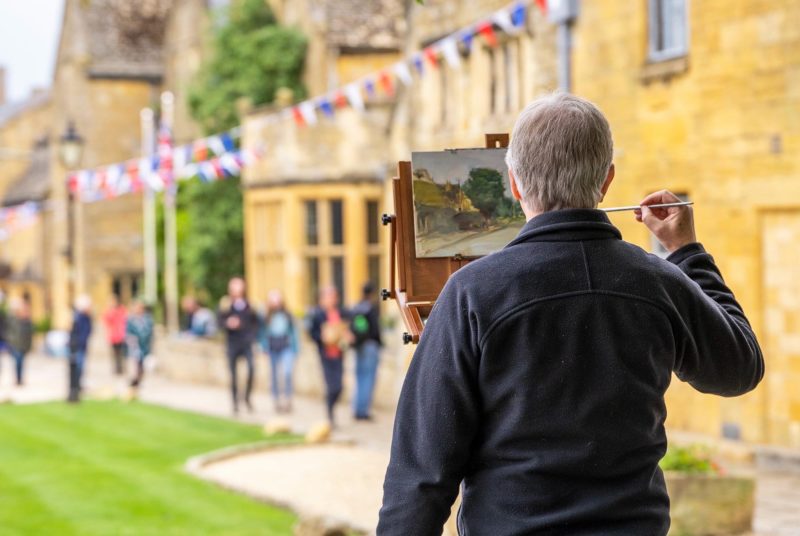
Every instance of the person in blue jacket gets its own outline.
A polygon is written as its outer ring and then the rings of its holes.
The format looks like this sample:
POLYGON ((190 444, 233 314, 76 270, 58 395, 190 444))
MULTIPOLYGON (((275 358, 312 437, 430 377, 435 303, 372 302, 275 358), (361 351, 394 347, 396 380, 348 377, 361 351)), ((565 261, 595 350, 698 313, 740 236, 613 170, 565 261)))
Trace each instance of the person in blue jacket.
POLYGON ((135 360, 136 364, 136 371, 131 383, 131 387, 135 389, 139 387, 144 375, 144 365, 146 360, 152 351, 152 344, 154 329, 154 324, 152 315, 145 304, 141 301, 137 301, 132 305, 131 310, 126 322, 126 338, 129 356, 135 360))
POLYGON ((262 349, 269 357, 271 365, 271 387, 275 408, 278 413, 288 413, 292 411, 293 382, 293 375, 294 363, 298 355, 299 345, 297 329, 295 319, 287 308, 281 290, 271 290, 268 296, 266 313, 264 317, 259 335, 259 342, 262 349))
POLYGON ((76 300, 74 308, 73 320, 69 340, 70 387, 68 399, 72 402, 78 401, 80 392, 82 388, 83 375, 87 356, 89 340, 92 333, 93 325, 91 314, 92 301, 88 295, 81 295, 76 300))

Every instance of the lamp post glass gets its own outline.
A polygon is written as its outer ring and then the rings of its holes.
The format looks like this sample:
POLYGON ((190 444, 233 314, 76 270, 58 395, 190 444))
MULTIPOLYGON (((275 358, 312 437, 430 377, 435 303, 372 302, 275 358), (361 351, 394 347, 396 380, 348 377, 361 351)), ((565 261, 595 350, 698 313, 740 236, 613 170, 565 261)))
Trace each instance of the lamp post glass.
POLYGON ((73 123, 69 122, 66 132, 62 136, 60 140, 60 155, 62 163, 67 169, 74 169, 78 167, 80 163, 83 149, 84 141, 82 137, 77 132, 73 123))

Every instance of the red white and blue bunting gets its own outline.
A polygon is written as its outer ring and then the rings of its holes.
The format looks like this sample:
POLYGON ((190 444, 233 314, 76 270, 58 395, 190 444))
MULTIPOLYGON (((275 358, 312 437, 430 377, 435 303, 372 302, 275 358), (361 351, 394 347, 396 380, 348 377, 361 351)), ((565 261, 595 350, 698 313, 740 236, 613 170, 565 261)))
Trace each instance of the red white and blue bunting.
POLYGON ((257 151, 240 149, 238 145, 239 130, 237 129, 195 140, 191 143, 175 147, 171 146, 171 134, 161 128, 159 133, 156 153, 152 157, 133 159, 123 162, 75 172, 69 175, 69 187, 74 196, 84 202, 91 202, 114 198, 126 194, 147 191, 161 192, 177 181, 186 180, 196 177, 205 182, 209 182, 239 175, 242 168, 259 158, 257 151))
POLYGON ((0 241, 6 240, 13 234, 17 232, 30 227, 39 221, 40 212, 42 211, 42 204, 37 202, 28 202, 16 205, 0 208, 0 241))
MULTIPOLYGON (((499 47, 498 30, 511 36, 524 32, 531 6, 537 6, 542 15, 547 15, 548 4, 556 0, 518 0, 508 6, 433 43, 400 61, 329 92, 260 118, 265 124, 291 118, 300 126, 318 125, 320 113, 323 118, 332 119, 340 108, 349 107, 361 112, 365 111, 368 103, 382 94, 393 98, 400 86, 410 86, 428 72, 445 67, 456 69, 462 67, 462 58, 470 52, 475 40, 479 39, 491 48, 499 47)), ((173 147, 170 132, 160 128, 156 154, 149 158, 141 158, 72 173, 68 178, 70 191, 81 201, 90 202, 148 190, 159 192, 179 181, 197 177, 205 183, 239 175, 243 167, 249 165, 261 156, 261 151, 239 148, 238 140, 240 131, 238 127, 229 131, 196 140, 189 144, 173 147)))
POLYGON ((426 73, 446 66, 453 69, 461 68, 463 55, 468 55, 476 38, 492 48, 499 46, 498 31, 514 36, 525 30, 530 7, 536 5, 543 15, 547 15, 549 0, 518 0, 510 5, 447 36, 412 54, 400 61, 327 93, 307 100, 288 108, 262 117, 261 122, 274 123, 281 119, 291 118, 300 126, 312 126, 317 124, 321 118, 333 118, 337 109, 347 107, 364 112, 368 103, 382 94, 390 98, 395 96, 399 86, 411 86, 416 79, 421 79, 426 73))

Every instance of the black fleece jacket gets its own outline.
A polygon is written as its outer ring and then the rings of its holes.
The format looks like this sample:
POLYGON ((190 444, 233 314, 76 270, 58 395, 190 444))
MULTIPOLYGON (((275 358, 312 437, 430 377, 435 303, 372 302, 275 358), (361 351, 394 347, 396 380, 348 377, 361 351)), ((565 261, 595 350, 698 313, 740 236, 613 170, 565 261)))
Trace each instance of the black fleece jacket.
POLYGON ((467 265, 450 278, 432 311, 406 377, 399 402, 379 524, 378 535, 439 535, 463 480, 462 504, 457 524, 462 535, 562 534, 575 535, 666 535, 669 525, 669 502, 659 462, 666 450, 664 394, 674 373, 700 391, 733 397, 754 389, 763 376, 764 364, 757 340, 743 312, 708 253, 697 243, 680 248, 665 261, 625 242, 603 212, 595 210, 559 210, 532 218, 507 248, 467 265))

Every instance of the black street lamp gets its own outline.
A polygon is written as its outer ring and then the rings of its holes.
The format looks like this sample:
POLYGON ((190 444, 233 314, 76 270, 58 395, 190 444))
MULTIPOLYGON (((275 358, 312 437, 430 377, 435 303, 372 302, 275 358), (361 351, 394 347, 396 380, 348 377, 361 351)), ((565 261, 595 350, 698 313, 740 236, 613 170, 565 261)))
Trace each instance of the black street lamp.
MULTIPOLYGON (((75 226, 74 213, 74 195, 70 186, 70 180, 65 181, 67 209, 67 243, 64 252, 68 265, 67 297, 70 307, 74 299, 74 251, 73 247, 75 226)), ((78 133, 72 121, 70 121, 65 132, 60 139, 59 154, 62 165, 69 171, 73 171, 80 165, 83 152, 84 140, 78 133)), ((72 350, 70 340, 69 357, 69 387, 68 402, 78 402, 80 397, 80 384, 79 371, 75 356, 72 350)))
POLYGON ((80 165, 84 144, 84 139, 78 133, 73 122, 70 121, 65 132, 60 139, 60 149, 59 153, 61 161, 64 167, 69 170, 74 170, 80 165))

